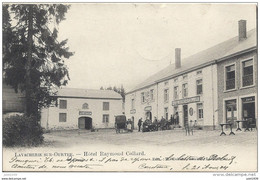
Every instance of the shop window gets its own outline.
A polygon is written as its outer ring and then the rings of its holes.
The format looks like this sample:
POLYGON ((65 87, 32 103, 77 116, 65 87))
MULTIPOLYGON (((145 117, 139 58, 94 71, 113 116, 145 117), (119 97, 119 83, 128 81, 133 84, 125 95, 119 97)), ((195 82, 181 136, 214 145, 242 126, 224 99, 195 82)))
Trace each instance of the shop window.
POLYGON ((178 96, 178 86, 175 86, 174 89, 174 98, 176 101, 179 97, 178 96))
POLYGON ((60 102, 59 104, 60 106, 59 105, 60 109, 67 109, 67 100, 60 100, 59 102, 60 102))
POLYGON ((204 116, 203 111, 203 105, 204 104, 200 103, 198 104, 197 105, 197 109, 198 115, 197 113, 198 119, 199 120, 203 119, 204 116))
POLYGON ((103 114, 103 123, 109 123, 109 115, 107 114, 103 114))
POLYGON ((145 93, 143 91, 141 94, 141 102, 144 103, 145 101, 145 93))
POLYGON ((178 106, 174 106, 174 113, 175 115, 177 111, 178 113, 178 106))
POLYGON ((250 60, 244 61, 242 63, 242 86, 244 87, 253 85, 253 61, 251 58, 250 60))
POLYGON ((154 100, 154 90, 152 88, 150 91, 150 99, 153 100, 154 100))
POLYGON ((169 100, 169 89, 165 89, 164 92, 164 102, 168 102, 169 100))
POLYGON ((67 117, 66 113, 59 113, 59 122, 66 122, 67 117))
POLYGON ((226 122, 234 123, 235 120, 237 120, 237 103, 235 98, 234 100, 230 100, 226 101, 225 106, 226 104, 226 122))
POLYGON ((164 116, 167 121, 168 119, 168 108, 164 108, 164 116))
POLYGON ((82 109, 89 109, 89 107, 87 103, 85 103, 82 105, 82 109))
POLYGON ((184 98, 188 96, 188 84, 186 83, 182 85, 182 89, 183 97, 184 98))
POLYGON ((199 95, 203 93, 203 90, 202 79, 200 79, 196 81, 197 89, 197 95, 199 95))
POLYGON ((226 90, 230 90, 235 89, 235 65, 229 65, 231 66, 227 66, 226 69, 226 90))
POLYGON ((103 102, 103 110, 105 111, 109 110, 109 102, 103 102))

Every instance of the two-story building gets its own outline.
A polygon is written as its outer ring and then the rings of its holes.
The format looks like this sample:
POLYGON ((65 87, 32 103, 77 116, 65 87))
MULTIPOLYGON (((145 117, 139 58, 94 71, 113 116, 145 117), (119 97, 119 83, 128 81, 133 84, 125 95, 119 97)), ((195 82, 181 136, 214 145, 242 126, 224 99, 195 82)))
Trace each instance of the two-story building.
POLYGON ((12 113, 24 113, 25 109, 25 94, 18 90, 18 92, 15 92, 14 88, 13 88, 5 83, 3 83, 2 86, 2 108, 3 114, 12 113))
POLYGON ((257 49, 256 30, 254 29, 248 32, 247 33, 246 26, 246 20, 239 20, 239 36, 235 40, 239 45, 236 49, 232 49, 229 53, 228 51, 226 58, 217 60, 218 86, 218 104, 219 116, 218 123, 225 123, 229 121, 244 120, 251 118, 256 121, 257 115, 257 94, 258 90, 257 86, 258 78, 257 63, 258 65, 257 53, 257 49))
MULTIPOLYGON (((137 86, 126 94, 125 113, 128 119, 129 118, 135 119, 135 126, 139 118, 148 119, 153 120, 154 116, 161 120, 161 116, 167 119, 178 111, 180 123, 181 127, 187 122, 197 120, 197 125, 207 129, 215 129, 218 125, 222 117, 223 117, 219 108, 219 84, 221 87, 219 80, 221 72, 218 72, 221 61, 226 61, 228 58, 245 51, 249 46, 248 38, 243 41, 239 41, 239 36, 237 36, 228 40, 191 56, 182 60, 181 59, 181 49, 177 48, 175 50, 175 64, 170 65, 161 71, 153 75, 137 86)), ((255 41, 256 41, 256 37, 252 37, 255 41)))
POLYGON ((122 96, 119 94, 111 90, 101 90, 81 89, 65 88, 63 89, 59 89, 57 95, 57 103, 48 108, 42 110, 41 117, 41 126, 46 129, 54 130, 61 129, 81 129, 104 128, 114 128, 114 116, 122 114, 122 96))

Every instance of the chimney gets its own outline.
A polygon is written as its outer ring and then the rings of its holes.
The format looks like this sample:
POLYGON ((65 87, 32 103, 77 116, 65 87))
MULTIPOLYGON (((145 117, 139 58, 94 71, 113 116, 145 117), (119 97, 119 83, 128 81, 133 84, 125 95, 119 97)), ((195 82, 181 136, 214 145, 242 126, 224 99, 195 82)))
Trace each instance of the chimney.
POLYGON ((238 26, 239 36, 239 41, 243 41, 244 40, 247 38, 247 33, 246 35, 247 31, 246 24, 246 20, 240 20, 239 22, 238 20, 238 24, 239 28, 238 26))
POLYGON ((181 67, 181 48, 175 48, 175 69, 177 69, 181 67))

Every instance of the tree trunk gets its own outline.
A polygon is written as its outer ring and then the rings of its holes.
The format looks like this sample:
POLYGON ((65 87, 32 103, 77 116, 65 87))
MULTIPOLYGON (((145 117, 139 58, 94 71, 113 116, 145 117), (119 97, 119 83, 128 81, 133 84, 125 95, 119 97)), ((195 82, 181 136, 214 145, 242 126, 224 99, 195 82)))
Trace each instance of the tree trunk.
POLYGON ((28 116, 32 115, 32 106, 33 106, 32 102, 32 98, 31 96, 32 92, 31 79, 30 75, 31 67, 32 58, 32 54, 33 38, 32 40, 33 32, 33 5, 27 5, 29 6, 28 19, 28 35, 27 39, 28 45, 27 59, 26 66, 26 91, 25 89, 26 103, 25 112, 28 116))

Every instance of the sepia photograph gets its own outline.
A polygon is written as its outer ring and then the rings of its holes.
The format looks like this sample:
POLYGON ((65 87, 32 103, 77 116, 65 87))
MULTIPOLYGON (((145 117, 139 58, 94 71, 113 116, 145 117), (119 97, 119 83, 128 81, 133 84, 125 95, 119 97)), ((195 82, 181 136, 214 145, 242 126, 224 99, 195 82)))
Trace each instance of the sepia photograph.
MULTIPOLYGON (((34 3, 2 2, 2 179, 10 180, 12 173, 27 172, 37 173, 44 172, 162 172, 174 174, 183 173, 210 173, 213 178, 228 178, 257 179, 258 165, 258 80, 257 12, 258 3, 143 3, 68 3, 62 2, 34 3)), ((26 176, 15 177, 24 180, 26 176)))

